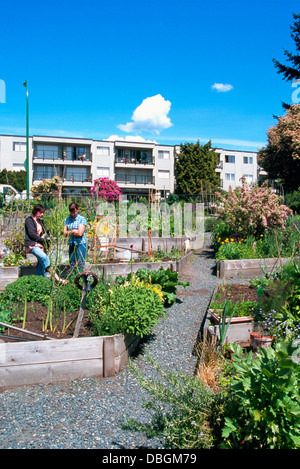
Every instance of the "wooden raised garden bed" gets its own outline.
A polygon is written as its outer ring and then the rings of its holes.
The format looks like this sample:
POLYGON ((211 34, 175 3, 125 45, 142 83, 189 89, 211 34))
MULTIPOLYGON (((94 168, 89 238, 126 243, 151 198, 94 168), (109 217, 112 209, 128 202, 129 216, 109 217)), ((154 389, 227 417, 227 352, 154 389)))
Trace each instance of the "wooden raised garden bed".
MULTIPOLYGON (((153 262, 110 262, 98 264, 91 264, 88 268, 100 277, 98 278, 113 278, 117 276, 126 276, 132 272, 136 272, 138 269, 143 268, 150 270, 157 270, 162 266, 165 270, 169 268, 173 271, 179 272, 186 264, 194 252, 190 252, 177 261, 153 262)), ((3 291, 8 284, 16 281, 19 277, 29 275, 35 275, 36 270, 36 266, 22 266, 20 267, 16 266, 14 267, 0 267, 0 291, 3 291)), ((60 268, 62 276, 64 276, 64 272, 69 267, 61 265, 60 268)))
MULTIPOLYGON (((233 317, 230 322, 227 333, 227 343, 235 342, 244 347, 251 346, 251 333, 259 330, 258 324, 254 320, 253 316, 242 316, 240 317, 233 317)), ((213 293, 213 294, 204 319, 202 327, 202 332, 203 336, 215 341, 220 334, 220 330, 219 328, 221 320, 222 311, 214 310, 211 306, 214 300, 217 290, 217 288, 213 293)), ((253 301, 255 293, 250 284, 230 284, 229 299, 235 304, 238 300, 247 301, 253 301)), ((223 293, 224 295, 228 288, 223 288, 223 293)), ((227 317, 224 323, 228 323, 229 319, 227 317)))
POLYGON ((279 260, 278 258, 267 258, 265 259, 249 259, 227 260, 222 260, 218 261, 217 266, 217 276, 221 278, 257 278, 263 276, 266 272, 271 273, 269 272, 275 271, 280 268, 280 262, 282 265, 286 263, 291 259, 287 258, 283 258, 279 260))
POLYGON ((128 363, 128 358, 139 343, 140 338, 133 335, 124 334, 118 334, 111 336, 87 337, 64 339, 38 340, 16 343, 5 343, 0 341, 0 390, 27 385, 44 384, 49 384, 61 381, 72 380, 85 377, 110 377, 120 372, 122 368, 128 363))

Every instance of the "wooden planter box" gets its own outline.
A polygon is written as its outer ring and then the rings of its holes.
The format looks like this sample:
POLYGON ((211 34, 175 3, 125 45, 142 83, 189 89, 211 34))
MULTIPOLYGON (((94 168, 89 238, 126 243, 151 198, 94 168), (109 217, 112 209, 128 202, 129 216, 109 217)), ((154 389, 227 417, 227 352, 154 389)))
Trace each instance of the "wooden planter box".
MULTIPOLYGON (((253 322, 253 317, 249 316, 244 316, 240 317, 232 317, 231 320, 231 324, 236 324, 253 322)), ((221 321, 221 317, 212 309, 209 309, 208 312, 210 314, 210 318, 214 325, 219 325, 221 321)), ((230 318, 226 318, 224 323, 228 323, 229 319, 230 318)))
POLYGON ((83 338, 57 339, 14 343, 0 343, 0 390, 27 385, 44 384, 49 384, 61 381, 67 381, 85 377, 110 377, 120 372, 122 368, 128 363, 128 358, 140 341, 139 337, 127 334, 116 334, 118 335, 83 338))
POLYGON ((14 267, 0 267, 0 290, 3 291, 7 285, 15 281, 19 278, 20 272, 20 267, 14 267))
MULTIPOLYGON (((226 340, 228 343, 235 342, 243 347, 247 347, 251 345, 251 341, 250 334, 252 332, 257 331, 257 323, 255 323, 253 318, 247 316, 243 316, 245 317, 232 318, 226 334, 226 340)), ((219 317, 213 313, 213 316, 211 310, 208 310, 206 319, 206 323, 204 331, 205 336, 210 339, 215 340, 220 336, 219 323, 220 325, 219 317), (213 325, 209 325, 212 321, 213 325)))
MULTIPOLYGON (((157 262, 137 262, 133 263, 129 262, 92 264, 88 268, 100 278, 114 278, 117 276, 126 276, 132 272, 136 272, 139 268, 145 268, 149 270, 157 270, 162 266, 165 270, 169 268, 173 271, 179 272, 186 264, 194 253, 191 251, 177 261, 157 262)), ((36 271, 36 265, 32 266, 0 267, 0 291, 3 291, 8 284, 14 282, 20 277, 30 275, 35 275, 36 271)), ((59 269, 61 277, 66 277, 68 266, 62 264, 59 269)))
POLYGON ((221 278, 256 278, 263 276, 265 272, 275 271, 280 268, 280 261, 282 265, 289 261, 289 258, 282 258, 279 262, 279 258, 268 258, 264 259, 250 259, 228 260, 224 260, 218 261, 217 266, 217 276, 221 278))
MULTIPOLYGON (((236 317, 232 318, 229 326, 227 332, 226 339, 228 343, 235 342, 243 347, 247 347, 251 345, 250 333, 258 330, 258 325, 251 316, 245 316, 243 317, 236 317)), ((220 317, 210 306, 214 298, 215 293, 217 289, 217 287, 212 294, 211 299, 202 324, 200 330, 202 337, 207 338, 215 342, 220 335, 219 325, 220 323, 220 317)), ((228 322, 229 318, 225 321, 228 322)))

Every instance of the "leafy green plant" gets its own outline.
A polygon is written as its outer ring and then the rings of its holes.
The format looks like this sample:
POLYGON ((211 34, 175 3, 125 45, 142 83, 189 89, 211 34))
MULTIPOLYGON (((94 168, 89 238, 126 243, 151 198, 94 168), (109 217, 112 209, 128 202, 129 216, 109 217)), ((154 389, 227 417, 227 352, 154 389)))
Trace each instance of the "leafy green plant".
POLYGON ((238 345, 232 342, 231 347, 234 353, 232 357, 235 372, 231 377, 231 388, 224 416, 225 422, 222 434, 224 439, 222 446, 226 448, 265 449, 294 449, 300 447, 300 398, 299 394, 300 376, 300 365, 292 358, 296 348, 290 343, 282 341, 274 348, 260 349, 255 358, 250 353, 245 355, 243 349, 238 345))
MULTIPOLYGON (((250 316, 255 317, 256 313, 257 306, 257 302, 253 301, 241 301, 235 304, 232 303, 231 300, 226 300, 226 317, 230 317, 232 313, 234 315, 231 317, 237 317, 250 316)), ((219 303, 217 299, 211 303, 211 308, 216 311, 221 309, 223 311, 225 304, 225 302, 220 302, 219 303)))
POLYGON ((8 299, 13 302, 23 302, 25 294, 26 293, 28 303, 29 302, 36 301, 47 302, 47 299, 51 293, 51 283, 49 279, 39 276, 31 275, 33 276, 24 276, 19 278, 13 283, 9 284, 5 287, 4 296, 7 300, 8 299))
POLYGON ((177 286, 181 286, 185 288, 189 287, 189 282, 185 281, 183 283, 180 279, 178 272, 172 272, 170 268, 164 270, 161 266, 158 270, 152 271, 144 268, 138 269, 135 274, 130 274, 125 278, 121 277, 117 277, 116 282, 121 285, 125 283, 126 281, 130 281, 133 276, 134 275, 140 279, 145 281, 154 285, 160 285, 163 296, 165 306, 169 306, 175 302, 177 297, 177 286))
POLYGON ((227 307, 228 303, 225 299, 223 310, 221 317, 221 320, 219 326, 219 344, 221 348, 223 347, 226 339, 226 335, 231 322, 231 320, 235 313, 236 306, 235 304, 233 310, 232 308, 229 314, 227 312, 227 307))
MULTIPOLYGON (((0 322, 7 324, 11 324, 12 320, 12 316, 13 310, 12 306, 9 300, 4 296, 3 292, 1 292, 0 295, 0 322)), ((0 325, 0 333, 4 328, 5 330, 5 327, 0 325)))
POLYGON ((268 282, 263 288, 262 293, 259 298, 259 313, 258 317, 264 329, 268 334, 273 336, 275 341, 279 341, 283 337, 293 338, 295 340, 299 338, 300 330, 299 321, 300 323, 300 268, 299 261, 295 260, 283 266, 281 271, 277 273, 276 277, 268 282))
POLYGON ((158 295, 149 289, 143 287, 131 285, 125 286, 116 285, 104 293, 98 291, 98 294, 93 296, 93 303, 90 318, 92 326, 95 330, 97 335, 106 335, 127 332, 142 337, 150 332, 152 328, 160 318, 164 316, 164 307, 158 295))

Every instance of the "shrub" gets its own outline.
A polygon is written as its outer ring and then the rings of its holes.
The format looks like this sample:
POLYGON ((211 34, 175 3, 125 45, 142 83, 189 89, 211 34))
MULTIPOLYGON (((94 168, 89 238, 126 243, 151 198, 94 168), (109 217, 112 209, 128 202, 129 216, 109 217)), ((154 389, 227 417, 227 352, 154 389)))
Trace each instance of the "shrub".
POLYGON ((254 360, 251 352, 245 357, 242 348, 236 344, 230 344, 234 353, 232 357, 235 372, 231 378, 231 387, 228 398, 227 406, 224 413, 225 423, 222 434, 224 439, 222 447, 241 449, 294 449, 300 447, 300 398, 299 394, 300 376, 300 365, 292 359, 295 348, 289 343, 281 342, 274 348, 265 349, 261 348, 254 360))
POLYGON ((286 220, 292 214, 292 210, 285 205, 281 203, 281 198, 274 193, 271 188, 268 188, 265 184, 261 187, 257 186, 250 187, 246 182, 245 176, 242 179, 242 186, 235 189, 230 188, 228 195, 221 197, 219 194, 219 205, 217 210, 218 216, 225 220, 231 229, 235 231, 241 236, 245 237, 250 234, 258 236, 268 230, 281 227, 283 228, 286 220))
POLYGON ((111 180, 106 177, 102 177, 104 178, 99 178, 95 180, 94 179, 94 184, 89 192, 93 195, 108 202, 112 202, 114 200, 118 200, 120 195, 121 195, 121 190, 115 181, 111 180))
POLYGON ((31 275, 33 276, 24 276, 19 278, 14 282, 6 286, 4 294, 5 298, 12 300, 10 301, 19 302, 24 301, 25 295, 26 294, 27 301, 47 301, 46 298, 50 295, 52 286, 50 280, 41 276, 31 275))
POLYGON ((78 290, 72 281, 66 285, 60 285, 56 284, 51 280, 41 276, 32 275, 21 277, 14 282, 6 286, 4 294, 4 298, 12 302, 23 302, 26 294, 26 298, 27 302, 40 302, 44 305, 47 305, 51 296, 54 306, 59 311, 64 310, 70 312, 76 311, 80 307, 81 293, 79 289, 78 290))
POLYGON ((265 285, 259 300, 260 312, 260 317, 258 318, 261 322, 267 334, 272 335, 275 341, 278 341, 285 337, 296 340, 300 338, 300 266, 299 261, 295 260, 283 266, 281 272, 277 273, 276 277, 265 285))
POLYGON ((152 328, 156 323, 164 314, 164 307, 158 295, 149 289, 135 285, 121 286, 116 285, 104 293, 100 291, 95 295, 90 318, 92 326, 95 330, 97 335, 107 335, 127 332, 142 337, 150 332, 152 328))
POLYGON ((144 268, 138 269, 135 274, 129 274, 126 279, 122 277, 117 277, 116 282, 122 285, 126 282, 131 281, 133 277, 139 278, 140 280, 145 282, 154 286, 158 286, 162 293, 165 306, 169 306, 176 301, 177 295, 177 286, 181 286, 185 288, 189 287, 189 282, 185 281, 185 282, 180 281, 178 272, 172 272, 170 268, 165 269, 161 266, 158 270, 152 271, 144 268))
POLYGON ((300 212, 300 188, 297 189, 299 190, 296 190, 286 195, 286 202, 287 206, 295 212, 299 214, 300 212))

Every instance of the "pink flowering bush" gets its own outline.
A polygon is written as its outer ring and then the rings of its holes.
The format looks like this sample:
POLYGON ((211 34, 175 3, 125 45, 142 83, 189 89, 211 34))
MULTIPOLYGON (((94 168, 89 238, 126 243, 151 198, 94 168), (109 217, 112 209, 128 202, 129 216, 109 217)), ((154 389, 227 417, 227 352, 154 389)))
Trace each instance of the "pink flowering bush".
POLYGON ((218 218, 224 220, 228 225, 229 230, 239 236, 245 237, 249 235, 258 236, 267 231, 285 227, 285 223, 288 217, 292 214, 292 210, 285 205, 281 203, 281 198, 277 195, 269 188, 265 184, 261 187, 257 186, 250 187, 243 176, 241 186, 235 189, 230 188, 229 193, 222 197, 218 193, 219 201, 217 210, 218 218))
POLYGON ((268 131, 268 142, 267 146, 259 151, 257 156, 259 165, 267 172, 270 179, 280 179, 286 192, 290 192, 299 189, 300 155, 300 104, 296 105, 291 105, 289 109, 284 116, 278 119, 276 126, 271 127, 268 131))
POLYGON ((115 200, 118 200, 120 195, 121 195, 121 190, 117 183, 109 178, 103 177, 104 178, 99 178, 95 180, 94 179, 94 184, 89 192, 93 195, 108 202, 111 202, 115 200))

